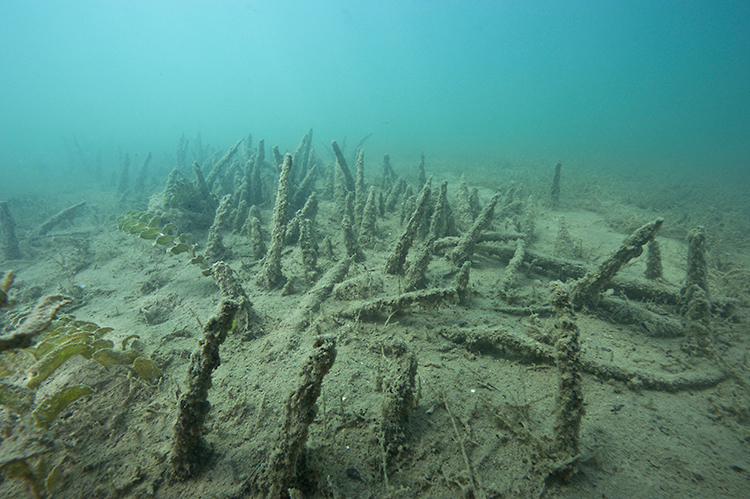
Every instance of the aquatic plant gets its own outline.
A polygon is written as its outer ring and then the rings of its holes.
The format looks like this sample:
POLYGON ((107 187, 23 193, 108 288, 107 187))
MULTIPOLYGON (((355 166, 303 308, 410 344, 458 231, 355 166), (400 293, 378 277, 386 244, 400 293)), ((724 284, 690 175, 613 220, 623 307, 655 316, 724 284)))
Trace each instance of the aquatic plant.
MULTIPOLYGON (((44 497, 51 493, 59 478, 60 466, 64 460, 65 453, 51 454, 57 449, 43 433, 69 405, 81 398, 95 393, 92 388, 81 384, 65 385, 37 402, 37 390, 43 382, 51 377, 58 368, 77 355, 94 360, 105 366, 116 364, 132 365, 135 373, 147 382, 161 377, 161 372, 152 360, 142 357, 139 350, 127 347, 128 340, 139 337, 133 334, 122 341, 122 350, 113 350, 114 342, 103 337, 114 329, 66 316, 53 321, 37 335, 38 341, 34 347, 8 350, 0 353, 0 393, 0 405, 17 417, 20 422, 17 426, 19 433, 28 436, 41 445, 35 446, 18 442, 16 452, 3 452, 10 457, 0 460, 0 472, 5 477, 24 481, 33 497, 44 497)), ((11 441, 8 445, 13 448, 15 441, 11 441)))
POLYGON ((153 240, 153 246, 161 246, 168 254, 177 255, 186 252, 191 258, 189 263, 197 265, 201 268, 203 275, 210 275, 210 269, 204 257, 196 251, 198 245, 189 234, 180 234, 176 226, 172 223, 161 225, 161 216, 135 210, 131 210, 124 213, 117 218, 117 228, 131 235, 136 234, 140 239, 153 240))

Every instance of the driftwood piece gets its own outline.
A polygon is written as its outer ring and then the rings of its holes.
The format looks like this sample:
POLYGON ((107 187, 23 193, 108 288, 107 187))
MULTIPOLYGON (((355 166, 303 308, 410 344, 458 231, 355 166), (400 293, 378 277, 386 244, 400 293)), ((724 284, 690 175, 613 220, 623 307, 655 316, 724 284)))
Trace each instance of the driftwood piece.
POLYGON ((469 350, 499 357, 510 357, 528 362, 550 364, 554 363, 554 352, 553 347, 537 341, 524 334, 516 333, 512 331, 499 328, 484 329, 476 328, 463 329, 457 328, 441 328, 438 334, 456 344, 463 345, 469 350))
MULTIPOLYGON (((661 282, 651 281, 629 281, 615 277, 608 285, 617 293, 623 294, 631 300, 646 301, 669 305, 677 305, 679 298, 679 290, 675 287, 661 282)), ((565 280, 581 278, 592 269, 589 266, 569 260, 543 254, 533 250, 525 249, 523 262, 527 267, 527 271, 542 274, 553 279, 565 280)), ((510 262, 516 251, 513 246, 490 243, 482 243, 477 246, 477 250, 498 257, 502 261, 510 262)))
POLYGON ((597 304, 596 311, 605 315, 609 320, 621 324, 634 324, 640 326, 644 333, 651 337, 662 338, 673 338, 685 336, 686 325, 678 319, 651 311, 634 302, 629 302, 615 298, 601 298, 597 304))
MULTIPOLYGON (((516 241, 514 240, 525 238, 525 235, 521 233, 513 231, 506 231, 502 232, 482 232, 477 239, 477 251, 491 251, 491 249, 486 248, 480 243, 493 242, 505 242, 516 241)), ((445 237, 441 237, 435 241, 435 253, 442 253, 455 247, 460 241, 462 237, 456 236, 447 236, 445 237)))

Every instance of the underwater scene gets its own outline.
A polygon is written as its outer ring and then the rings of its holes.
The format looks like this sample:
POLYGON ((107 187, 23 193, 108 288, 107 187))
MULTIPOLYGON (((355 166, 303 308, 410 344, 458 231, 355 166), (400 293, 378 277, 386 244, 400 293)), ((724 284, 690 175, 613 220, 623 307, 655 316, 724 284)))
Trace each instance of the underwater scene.
POLYGON ((750 7, 746 2, 362 0, 15 1, 0 5, 0 498, 371 498, 750 498, 750 7))

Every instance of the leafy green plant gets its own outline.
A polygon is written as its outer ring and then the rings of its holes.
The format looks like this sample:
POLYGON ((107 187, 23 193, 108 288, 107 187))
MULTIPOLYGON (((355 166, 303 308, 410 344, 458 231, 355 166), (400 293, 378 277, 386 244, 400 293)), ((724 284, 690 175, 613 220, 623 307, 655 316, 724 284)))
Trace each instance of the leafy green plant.
POLYGON ((167 253, 175 255, 186 253, 191 257, 190 262, 200 267, 204 275, 210 275, 210 269, 203 255, 197 253, 197 244, 189 234, 180 234, 176 226, 172 222, 161 226, 161 216, 135 210, 131 210, 124 213, 117 218, 117 228, 131 235, 136 234, 140 239, 153 240, 153 246, 163 247, 167 253))

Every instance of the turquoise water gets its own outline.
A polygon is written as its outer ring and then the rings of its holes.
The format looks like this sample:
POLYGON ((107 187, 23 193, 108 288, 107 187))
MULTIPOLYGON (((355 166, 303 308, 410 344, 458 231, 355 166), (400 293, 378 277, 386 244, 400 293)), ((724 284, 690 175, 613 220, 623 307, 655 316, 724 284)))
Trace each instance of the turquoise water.
POLYGON ((0 6, 0 148, 0 198, 8 187, 28 184, 62 171, 80 147, 84 161, 93 164, 97 155, 105 168, 117 169, 117 151, 154 152, 155 162, 170 162, 180 136, 202 133, 203 143, 224 148, 249 133, 291 151, 308 127, 314 127, 317 146, 346 138, 351 149, 368 132, 367 153, 372 160, 389 151, 393 160, 416 163, 421 150, 431 159, 491 162, 506 158, 562 158, 567 165, 586 164, 606 168, 656 168, 747 173, 750 150, 750 5, 740 1, 549 1, 545 2, 365 1, 55 1, 4 1, 0 6))

